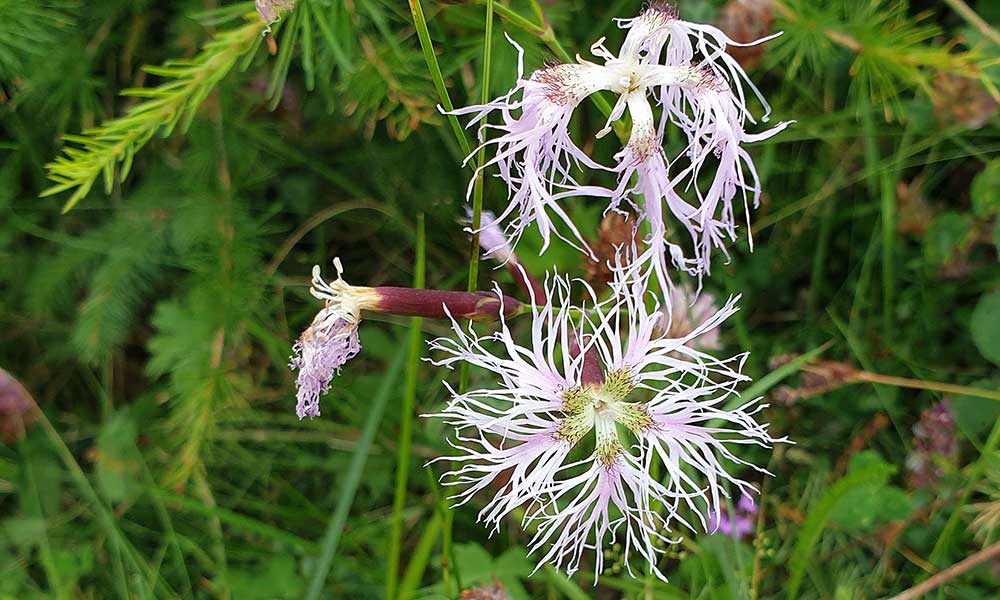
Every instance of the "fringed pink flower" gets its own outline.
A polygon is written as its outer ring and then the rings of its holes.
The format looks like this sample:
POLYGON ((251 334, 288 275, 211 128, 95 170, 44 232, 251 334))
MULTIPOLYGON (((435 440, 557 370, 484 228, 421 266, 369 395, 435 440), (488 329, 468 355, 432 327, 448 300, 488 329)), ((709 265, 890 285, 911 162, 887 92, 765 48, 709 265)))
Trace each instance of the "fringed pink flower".
POLYGON ((478 518, 496 532, 504 518, 523 507, 522 525, 535 529, 529 549, 540 555, 539 564, 548 563, 573 574, 591 554, 596 577, 603 568, 603 549, 620 543, 625 567, 632 573, 628 556, 637 551, 657 576, 663 577, 657 566, 675 522, 692 527, 678 515, 678 506, 690 507, 703 529, 731 488, 749 493, 753 488, 730 471, 733 465, 754 467, 737 455, 739 447, 750 443, 766 447, 775 442, 752 415, 764 407, 751 400, 732 410, 723 407, 737 396, 736 385, 748 379, 740 373, 745 354, 719 360, 693 347, 692 341, 711 332, 736 310, 734 299, 682 337, 667 337, 663 313, 647 289, 649 272, 634 266, 616 268, 612 297, 599 302, 593 289, 582 283, 588 301, 582 305, 571 303, 571 282, 554 276, 546 286, 549 303, 531 307, 530 343, 519 345, 503 318, 497 333, 481 336, 453 321, 454 337, 431 341, 431 348, 443 355, 434 362, 449 368, 462 361, 486 371, 496 383, 460 394, 449 387, 452 397, 445 408, 435 415, 456 428, 455 455, 438 459, 455 462, 458 467, 444 476, 444 483, 461 487, 454 497, 461 506, 476 497, 484 502, 478 518))
POLYGON ((504 96, 488 104, 459 109, 453 114, 474 115, 471 124, 484 122, 491 113, 500 113, 502 124, 484 126, 480 133, 496 128, 501 134, 484 142, 495 149, 492 158, 478 169, 496 167, 510 191, 508 207, 499 215, 515 242, 529 224, 536 223, 546 246, 553 234, 584 250, 588 246, 559 202, 574 195, 605 198, 611 211, 630 207, 650 225, 644 252, 637 258, 654 273, 664 293, 670 288, 668 268, 678 268, 697 277, 710 272, 710 252, 716 247, 728 256, 725 245, 736 236, 734 201, 741 200, 749 219, 749 208, 758 204, 760 183, 753 161, 741 145, 770 137, 788 125, 784 122, 760 134, 748 134, 745 127, 756 122, 748 109, 746 87, 759 99, 767 116, 768 105, 737 62, 725 52, 727 46, 741 46, 715 27, 682 21, 668 4, 652 4, 636 18, 618 21, 627 33, 617 56, 598 41, 591 49, 605 64, 584 61, 541 68, 525 79, 520 65, 517 85, 504 96), (602 89, 620 96, 598 138, 610 131, 612 124, 628 112, 632 123, 631 135, 610 168, 594 162, 569 138, 568 125, 573 112, 584 98, 602 89), (682 130, 689 144, 679 156, 669 157, 663 152, 663 133, 668 123, 682 130), (577 183, 584 168, 616 172, 619 184, 612 188, 577 183), (673 229, 686 230, 688 241, 667 239, 673 229), (568 235, 559 234, 558 222, 568 228, 568 235), (656 118, 650 97, 661 114, 656 118))

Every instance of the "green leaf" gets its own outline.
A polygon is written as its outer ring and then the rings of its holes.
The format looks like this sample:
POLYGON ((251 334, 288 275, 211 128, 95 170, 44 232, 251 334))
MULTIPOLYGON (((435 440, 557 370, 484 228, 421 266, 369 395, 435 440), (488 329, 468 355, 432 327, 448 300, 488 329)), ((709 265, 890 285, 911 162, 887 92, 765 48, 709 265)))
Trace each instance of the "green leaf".
POLYGON ((115 413, 100 429, 97 439, 96 470, 98 487, 109 501, 116 503, 131 501, 142 492, 141 482, 142 458, 135 443, 138 431, 135 419, 127 411, 123 410, 115 413))
POLYGON ((893 520, 905 518, 910 512, 912 507, 908 496, 905 491, 887 483, 888 475, 893 468, 875 452, 870 450, 857 453, 852 457, 848 471, 849 475, 869 467, 881 465, 887 471, 883 479, 874 479, 847 492, 842 502, 836 507, 831 516, 831 520, 839 526, 856 533, 863 533, 893 520))
MULTIPOLYGON (((519 580, 529 577, 534 565, 527 559, 523 550, 519 548, 510 548, 495 558, 483 547, 475 543, 455 544, 455 554, 458 559, 464 587, 469 588, 479 585, 488 585, 495 579, 501 583, 507 595, 516 600, 528 600, 530 596, 519 580)), ((427 593, 445 593, 443 583, 424 590, 427 593)))
POLYGON ((974 214, 980 218, 987 218, 1000 211, 1000 160, 992 160, 987 165, 973 180, 970 189, 970 197, 974 214))
MULTIPOLYGON (((964 395, 958 395, 950 399, 949 407, 958 428, 969 438, 976 439, 985 434, 1000 417, 1000 404, 993 400, 964 395)), ((976 387, 987 389, 996 389, 999 382, 994 379, 975 383, 976 387)))
POLYGON ((53 566, 59 574, 61 586, 65 589, 74 589, 81 577, 88 575, 94 570, 94 555, 93 546, 86 544, 82 544, 67 548, 53 548, 52 553, 53 566))
POLYGON ((970 325, 971 332, 973 340, 982 355, 995 364, 1000 365, 1000 292, 994 292, 981 296, 973 312, 970 325))
POLYGON ((929 225, 923 240, 923 252, 925 260, 932 266, 941 266, 948 262, 965 242, 973 230, 973 219, 968 215, 951 212, 945 212, 936 216, 929 225))
POLYGON ((798 596, 798 591, 805 573, 805 569, 812 559, 813 550, 830 520, 837 510, 846 502, 850 501, 851 491, 874 482, 885 481, 896 469, 892 466, 877 461, 857 469, 832 485, 810 509, 803 524, 799 530, 789 563, 789 580, 786 590, 786 597, 790 600, 798 596))

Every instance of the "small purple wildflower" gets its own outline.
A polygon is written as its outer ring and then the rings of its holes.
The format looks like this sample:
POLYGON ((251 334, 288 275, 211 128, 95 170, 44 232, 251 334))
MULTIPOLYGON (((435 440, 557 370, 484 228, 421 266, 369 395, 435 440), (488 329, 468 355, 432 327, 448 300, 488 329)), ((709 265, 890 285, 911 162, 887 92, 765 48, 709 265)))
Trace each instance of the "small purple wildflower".
POLYGON ((0 441, 8 444, 12 444, 25 435, 27 428, 37 417, 37 406, 31 395, 17 378, 0 367, 0 441))
POLYGON ((743 493, 733 511, 732 520, 726 507, 719 511, 710 513, 708 517, 708 531, 713 533, 717 532, 729 536, 737 538, 743 538, 752 532, 754 528, 754 518, 757 512, 757 507, 751 496, 743 493))

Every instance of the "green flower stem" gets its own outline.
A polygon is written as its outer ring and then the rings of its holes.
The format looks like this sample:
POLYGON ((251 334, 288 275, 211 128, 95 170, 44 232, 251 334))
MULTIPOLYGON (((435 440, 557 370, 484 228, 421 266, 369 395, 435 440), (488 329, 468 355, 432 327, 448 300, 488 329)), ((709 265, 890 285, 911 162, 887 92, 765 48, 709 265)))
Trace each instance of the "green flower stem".
MULTIPOLYGON (((409 0, 410 7, 414 25, 429 72, 442 105, 447 112, 454 111, 454 106, 446 87, 441 69, 436 57, 423 11, 420 0, 409 0)), ((471 148, 464 132, 456 116, 448 114, 447 118, 455 136, 462 150, 464 156, 468 157, 471 153, 471 148)), ((476 163, 470 161, 469 167, 476 168, 476 163)))
MULTIPOLYGON (((385 595, 386 600, 395 599, 402 534, 402 515, 406 499, 407 481, 412 431, 413 410, 421 351, 422 334, 421 329, 423 321, 422 317, 411 317, 410 322, 408 353, 402 402, 394 497, 390 537, 385 595)), ((425 216, 421 212, 417 217, 416 257, 413 284, 415 288, 423 288, 425 284, 426 256, 425 216)))
POLYGON ((369 452, 389 398, 393 392, 406 355, 405 348, 400 348, 385 371, 380 386, 375 393, 370 405, 367 419, 344 478, 338 482, 340 489, 337 505, 329 521, 320 545, 320 552, 310 577, 306 600, 317 600, 322 597, 324 585, 335 555, 341 535, 346 524, 350 509, 362 477, 369 452))

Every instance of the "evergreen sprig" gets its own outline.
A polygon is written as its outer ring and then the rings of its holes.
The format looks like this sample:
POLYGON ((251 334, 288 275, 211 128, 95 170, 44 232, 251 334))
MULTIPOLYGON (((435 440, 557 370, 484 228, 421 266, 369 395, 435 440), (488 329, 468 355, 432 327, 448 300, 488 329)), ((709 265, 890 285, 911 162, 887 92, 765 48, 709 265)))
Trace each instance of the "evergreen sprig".
POLYGON ((146 99, 128 110, 125 116, 108 121, 96 128, 85 130, 82 135, 70 135, 63 137, 70 145, 64 148, 63 154, 47 165, 48 176, 55 184, 41 193, 43 197, 74 190, 62 211, 68 211, 87 194, 98 177, 103 176, 106 194, 111 192, 116 176, 121 181, 128 175, 136 153, 157 133, 165 137, 170 135, 179 124, 182 131, 187 129, 200 105, 221 79, 230 72, 238 60, 253 53, 259 45, 265 24, 253 13, 241 27, 218 32, 193 59, 187 60, 171 60, 160 66, 145 66, 144 71, 167 80, 156 88, 131 88, 123 91, 122 95, 146 99))
POLYGON ((976 49, 959 50, 956 43, 934 44, 942 34, 941 27, 929 19, 934 15, 927 10, 911 16, 906 0, 838 0, 819 5, 805 0, 786 0, 774 3, 780 21, 777 27, 786 33, 776 40, 771 56, 772 64, 786 64, 788 74, 793 77, 804 64, 820 74, 842 57, 845 50, 854 55, 849 71, 853 81, 851 94, 866 94, 872 101, 881 104, 887 120, 901 114, 900 94, 908 89, 917 89, 932 97, 931 77, 935 73, 947 73, 978 80, 996 97, 1000 96, 985 72, 986 68, 996 63, 996 58, 976 49))
POLYGON ((51 0, 28 2, 21 0, 0 0, 0 76, 0 80, 11 81, 26 74, 32 60, 43 54, 50 44, 57 39, 61 32, 72 26, 74 20, 69 11, 75 4, 64 0, 51 0))

